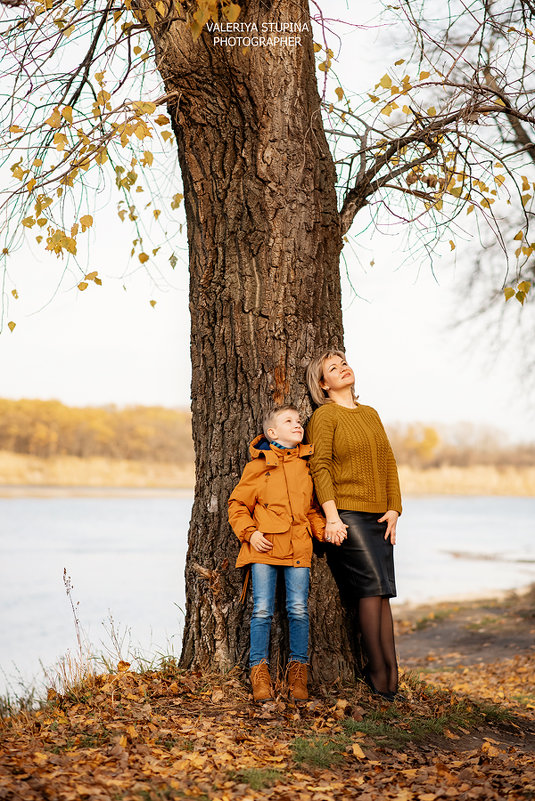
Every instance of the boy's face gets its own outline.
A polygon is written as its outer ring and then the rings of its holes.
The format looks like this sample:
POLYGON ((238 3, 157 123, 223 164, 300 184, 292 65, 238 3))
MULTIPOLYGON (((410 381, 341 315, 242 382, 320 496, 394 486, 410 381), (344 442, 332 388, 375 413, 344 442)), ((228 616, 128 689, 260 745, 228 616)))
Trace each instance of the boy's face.
POLYGON ((290 410, 286 410, 277 414, 273 426, 267 430, 268 435, 271 440, 276 440, 279 444, 291 447, 293 447, 303 441, 304 430, 301 424, 298 412, 290 410))

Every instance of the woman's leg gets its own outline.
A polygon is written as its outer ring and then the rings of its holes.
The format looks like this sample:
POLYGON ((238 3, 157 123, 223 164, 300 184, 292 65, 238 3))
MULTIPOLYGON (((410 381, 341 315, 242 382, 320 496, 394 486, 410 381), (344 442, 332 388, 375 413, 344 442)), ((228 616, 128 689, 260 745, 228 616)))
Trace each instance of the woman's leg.
POLYGON ((285 567, 284 572, 286 588, 286 605, 289 622, 290 655, 289 660, 308 664, 308 648, 309 626, 308 601, 309 581, 310 569, 305 567, 285 567))
POLYGON ((368 659, 368 672, 375 688, 381 692, 397 692, 397 668, 392 617, 388 598, 373 596, 374 597, 361 598, 359 602, 359 619, 364 649, 368 659))
POLYGON ((269 661, 269 643, 271 624, 274 610, 277 567, 273 565, 253 563, 251 569, 253 600, 253 609, 250 630, 250 667, 269 661))
POLYGON ((381 627, 381 645, 388 678, 388 691, 396 693, 398 689, 398 668, 395 647, 393 620, 391 610, 389 598, 382 598, 381 627))

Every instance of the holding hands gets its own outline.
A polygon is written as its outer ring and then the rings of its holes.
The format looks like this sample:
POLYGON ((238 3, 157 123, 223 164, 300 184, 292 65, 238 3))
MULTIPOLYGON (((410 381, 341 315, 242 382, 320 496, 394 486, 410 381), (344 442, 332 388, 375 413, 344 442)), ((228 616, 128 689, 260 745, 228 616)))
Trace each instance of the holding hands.
POLYGON ((348 526, 341 521, 339 517, 336 519, 326 521, 325 536, 325 541, 329 542, 335 545, 340 545, 346 539, 348 526))

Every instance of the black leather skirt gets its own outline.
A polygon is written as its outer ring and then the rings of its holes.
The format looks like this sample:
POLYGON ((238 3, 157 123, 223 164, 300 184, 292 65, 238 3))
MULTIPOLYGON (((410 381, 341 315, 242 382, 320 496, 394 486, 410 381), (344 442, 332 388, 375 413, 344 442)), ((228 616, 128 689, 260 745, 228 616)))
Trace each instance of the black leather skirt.
POLYGON ((327 560, 337 584, 344 602, 349 603, 356 598, 377 596, 396 597, 396 589, 393 556, 393 547, 390 541, 383 538, 388 524, 377 522, 381 514, 338 509, 341 520, 348 526, 346 540, 339 546, 331 545, 327 547, 327 560))

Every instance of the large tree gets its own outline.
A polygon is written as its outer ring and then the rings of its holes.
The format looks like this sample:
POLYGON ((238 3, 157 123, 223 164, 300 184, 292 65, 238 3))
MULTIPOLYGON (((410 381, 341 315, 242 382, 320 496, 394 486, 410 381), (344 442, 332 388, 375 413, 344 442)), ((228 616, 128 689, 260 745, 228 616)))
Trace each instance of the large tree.
MULTIPOLYGON (((428 247, 462 210, 479 212, 499 237, 499 225, 491 208, 502 186, 511 192, 522 179, 496 164, 496 145, 478 123, 502 118, 516 125, 533 123, 531 109, 519 108, 519 97, 482 80, 474 63, 470 80, 456 77, 463 47, 450 46, 451 69, 442 62, 420 61, 391 64, 364 99, 337 85, 330 102, 327 80, 334 56, 328 44, 329 22, 316 15, 323 44, 313 44, 308 0, 222 0, 139 0, 117 5, 111 0, 41 0, 26 5, 13 0, 4 37, 13 82, 3 108, 11 147, 20 151, 20 160, 8 159, 15 184, 3 207, 12 222, 18 212, 24 228, 10 226, 3 253, 7 259, 22 230, 46 232, 37 235, 49 251, 75 254, 79 237, 94 222, 84 206, 92 174, 108 176, 111 162, 117 187, 125 196, 118 213, 140 226, 132 192, 155 158, 145 143, 171 122, 182 176, 189 245, 193 433, 196 456, 196 484, 186 569, 187 603, 182 665, 227 669, 246 660, 249 608, 240 604, 241 577, 232 567, 236 549, 226 518, 227 499, 246 462, 248 441, 260 430, 263 409, 269 404, 292 400, 308 415, 310 407, 304 381, 305 362, 321 347, 343 345, 339 260, 345 238, 357 214, 383 209, 406 221, 428 219, 428 247), (144 91, 136 76, 153 59, 162 83, 144 91), (237 38, 262 34, 263 22, 273 37, 299 37, 299 41, 246 42, 237 38), (214 23, 239 26, 223 43, 216 41, 214 23), (316 57, 324 80, 320 98, 316 77, 316 57), (134 86, 140 101, 127 96, 134 86), (284 22, 294 26, 281 34, 284 22)), ((323 557, 313 562, 310 607, 313 675, 318 681, 352 677, 353 622, 343 612, 323 557)), ((488 3, 477 3, 462 21, 468 36, 476 36, 488 3)), ((142 264, 150 263, 148 237, 139 229, 132 250, 142 264)), ((83 273, 78 288, 101 280, 96 272, 83 273)), ((286 649, 275 647, 274 661, 284 665, 286 649)), ((529 295, 529 287, 520 281, 513 291, 529 295)), ((284 631, 284 619, 279 614, 274 625, 284 631)), ((422 25, 409 21, 422 37, 422 25)))

